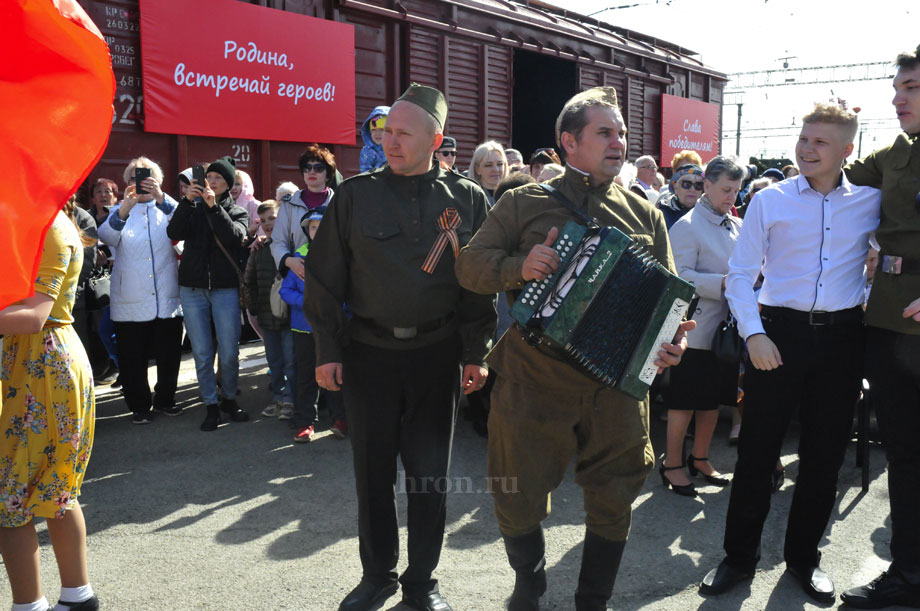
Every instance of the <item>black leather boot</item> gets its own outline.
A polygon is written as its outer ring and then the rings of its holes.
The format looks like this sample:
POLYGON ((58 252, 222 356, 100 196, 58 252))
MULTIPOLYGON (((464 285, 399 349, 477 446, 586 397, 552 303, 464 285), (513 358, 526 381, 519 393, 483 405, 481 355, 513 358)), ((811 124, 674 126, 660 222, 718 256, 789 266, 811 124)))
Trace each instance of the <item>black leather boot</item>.
POLYGON ((207 412, 206 416, 200 427, 200 431, 212 431, 216 430, 221 421, 219 406, 216 404, 211 404, 206 406, 207 412))
POLYGON ((617 573, 625 546, 626 541, 611 541, 591 532, 586 530, 581 568, 578 585, 575 595, 575 605, 576 611, 607 611, 607 602, 612 594, 617 573))
POLYGON ((544 593, 546 589, 545 560, 545 545, 542 527, 532 532, 521 536, 503 536, 507 555, 511 566, 515 571, 516 576, 514 589, 508 603, 508 611, 539 611, 539 599, 544 593))

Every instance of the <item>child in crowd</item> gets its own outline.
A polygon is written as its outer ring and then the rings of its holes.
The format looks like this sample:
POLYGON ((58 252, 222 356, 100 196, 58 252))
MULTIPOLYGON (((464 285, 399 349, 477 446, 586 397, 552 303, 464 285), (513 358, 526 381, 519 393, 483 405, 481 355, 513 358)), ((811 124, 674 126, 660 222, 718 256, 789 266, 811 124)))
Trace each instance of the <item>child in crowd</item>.
MULTIPOLYGON (((297 431, 294 437, 294 442, 305 443, 312 441, 318 416, 319 387, 315 378, 315 343, 312 333, 312 329, 303 312, 304 282, 297 274, 287 273, 281 288, 281 298, 291 306, 291 324, 296 362, 296 390, 294 398, 294 411, 292 426, 297 431)), ((294 252, 298 257, 305 258, 325 212, 326 206, 321 206, 305 214, 301 223, 309 240, 294 252)), ((337 439, 343 439, 347 434, 347 427, 342 406, 341 391, 328 394, 333 425, 330 430, 337 439)))
POLYGON ((362 125, 362 137, 364 145, 360 153, 360 171, 364 172, 381 167, 386 163, 386 158, 382 148, 383 137, 386 118, 390 110, 389 106, 376 106, 362 125))
POLYGON ((249 258, 245 271, 245 278, 246 289, 249 293, 249 314, 255 318, 261 328, 266 357, 271 374, 273 397, 274 401, 262 410, 262 416, 289 420, 293 413, 293 401, 295 382, 294 342, 290 327, 290 316, 279 318, 274 315, 271 308, 271 294, 272 286, 278 274, 270 249, 271 236, 277 214, 278 204, 275 200, 267 200, 258 206, 257 211, 261 228, 268 239, 262 247, 254 251, 249 258))

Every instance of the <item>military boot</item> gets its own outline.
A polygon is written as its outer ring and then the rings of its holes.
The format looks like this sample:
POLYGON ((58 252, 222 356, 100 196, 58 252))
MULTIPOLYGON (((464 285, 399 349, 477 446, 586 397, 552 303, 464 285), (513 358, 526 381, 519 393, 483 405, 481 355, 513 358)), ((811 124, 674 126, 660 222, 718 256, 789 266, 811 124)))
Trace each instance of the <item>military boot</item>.
POLYGON ((611 541, 586 530, 583 551, 583 555, 577 590, 575 594, 575 605, 576 611, 607 611, 607 602, 611 596, 619 566, 625 546, 625 541, 611 541))
POLYGON ((515 571, 516 576, 514 589, 508 603, 508 611, 539 611, 539 599, 546 589, 544 533, 540 527, 534 531, 521 536, 503 536, 506 550, 510 565, 515 571))

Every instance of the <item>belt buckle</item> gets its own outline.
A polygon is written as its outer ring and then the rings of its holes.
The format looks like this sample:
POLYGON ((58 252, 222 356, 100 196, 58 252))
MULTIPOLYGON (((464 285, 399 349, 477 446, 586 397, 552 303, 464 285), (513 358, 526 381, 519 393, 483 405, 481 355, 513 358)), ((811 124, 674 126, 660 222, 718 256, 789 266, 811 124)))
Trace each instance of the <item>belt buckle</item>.
POLYGON ((901 274, 903 257, 884 255, 882 259, 882 272, 895 275, 901 274))
POLYGON ((814 315, 818 315, 827 316, 829 312, 817 311, 808 311, 808 324, 811 326, 824 326, 828 324, 827 320, 822 321, 818 319, 815 319, 814 315))
POLYGON ((411 339, 415 338, 418 334, 418 327, 393 327, 393 335, 396 339, 405 340, 411 339))

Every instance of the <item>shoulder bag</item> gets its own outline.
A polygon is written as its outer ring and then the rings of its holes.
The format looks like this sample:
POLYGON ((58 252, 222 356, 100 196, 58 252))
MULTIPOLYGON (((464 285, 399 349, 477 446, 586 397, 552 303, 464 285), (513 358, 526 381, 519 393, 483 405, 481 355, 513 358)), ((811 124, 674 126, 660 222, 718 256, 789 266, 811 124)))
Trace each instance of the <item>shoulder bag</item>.
POLYGON ((207 210, 205 210, 204 215, 212 231, 215 242, 236 273, 238 278, 239 286, 239 303, 242 310, 247 310, 249 306, 249 297, 243 274, 238 264, 230 254, 221 242, 214 229, 213 222, 207 210))
POLYGON ((737 363, 741 360, 744 349, 744 342, 738 333, 737 322, 730 311, 727 318, 719 323, 712 338, 711 349, 715 357, 720 363, 731 364, 737 363))

